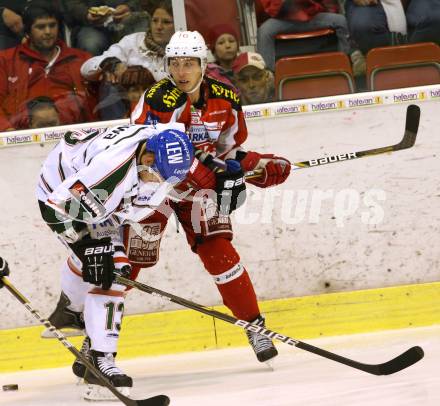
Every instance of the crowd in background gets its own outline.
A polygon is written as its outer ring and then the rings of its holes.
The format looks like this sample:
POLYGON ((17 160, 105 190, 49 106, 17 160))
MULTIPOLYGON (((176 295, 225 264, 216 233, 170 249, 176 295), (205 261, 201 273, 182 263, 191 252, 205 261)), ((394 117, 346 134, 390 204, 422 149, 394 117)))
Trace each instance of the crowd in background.
MULTIPOLYGON (((57 125, 128 117, 133 104, 137 102, 147 88, 166 76, 163 64, 165 47, 174 32, 174 24, 171 0, 0 0, 0 131, 53 126, 57 125)), ((305 31, 322 28, 332 28, 336 34, 338 49, 350 57, 355 77, 365 75, 365 54, 374 47, 426 41, 440 42, 440 0, 240 0, 256 4, 258 27, 256 52, 240 52, 240 34, 232 24, 224 23, 212 26, 205 39, 213 55, 205 74, 235 89, 244 105, 274 101, 275 35, 280 33, 305 31)))

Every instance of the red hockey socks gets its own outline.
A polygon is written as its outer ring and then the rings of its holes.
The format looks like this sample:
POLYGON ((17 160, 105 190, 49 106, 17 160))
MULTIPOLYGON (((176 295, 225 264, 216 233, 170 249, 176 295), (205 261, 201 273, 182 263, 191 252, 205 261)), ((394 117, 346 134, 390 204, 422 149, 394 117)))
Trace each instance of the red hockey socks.
POLYGON ((260 314, 255 292, 252 283, 246 270, 240 262, 240 257, 229 240, 222 238, 214 238, 203 242, 197 248, 197 252, 207 270, 213 277, 219 291, 223 299, 223 303, 231 310, 235 317, 248 321, 256 319, 260 314))

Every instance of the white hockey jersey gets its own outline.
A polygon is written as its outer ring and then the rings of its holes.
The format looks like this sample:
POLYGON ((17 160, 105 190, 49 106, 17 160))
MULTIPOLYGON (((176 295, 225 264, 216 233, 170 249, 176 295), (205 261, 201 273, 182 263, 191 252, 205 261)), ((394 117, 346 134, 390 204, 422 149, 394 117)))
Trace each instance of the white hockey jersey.
POLYGON ((176 123, 163 125, 159 124, 154 127, 141 125, 124 125, 111 128, 105 131, 100 130, 90 133, 79 131, 67 132, 64 137, 49 154, 42 166, 36 193, 39 200, 55 210, 62 217, 90 224, 97 224, 109 218, 117 209, 125 212, 120 218, 129 221, 138 221, 138 217, 131 219, 130 215, 140 217, 130 207, 134 201, 142 195, 143 207, 151 207, 151 212, 165 200, 170 189, 170 185, 166 183, 144 183, 139 180, 136 162, 136 153, 139 143, 168 128, 184 131, 184 125, 176 123))

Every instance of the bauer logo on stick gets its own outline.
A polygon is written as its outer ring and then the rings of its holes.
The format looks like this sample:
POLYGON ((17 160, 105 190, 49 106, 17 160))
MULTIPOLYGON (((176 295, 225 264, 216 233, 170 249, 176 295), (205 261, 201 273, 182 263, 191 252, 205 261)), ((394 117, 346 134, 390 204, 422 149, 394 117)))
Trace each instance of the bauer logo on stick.
POLYGON ((313 159, 309 161, 309 165, 311 166, 315 166, 328 163, 340 161, 353 159, 357 158, 357 157, 356 153, 348 153, 344 154, 341 154, 333 156, 326 157, 318 159, 313 159))

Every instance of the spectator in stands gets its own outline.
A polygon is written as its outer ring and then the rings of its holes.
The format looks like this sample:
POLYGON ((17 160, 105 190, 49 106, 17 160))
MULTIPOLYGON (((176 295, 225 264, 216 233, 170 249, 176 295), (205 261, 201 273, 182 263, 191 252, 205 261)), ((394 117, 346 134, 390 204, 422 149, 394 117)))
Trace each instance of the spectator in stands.
POLYGON ((20 43, 23 36, 23 23, 21 15, 28 0, 10 0, 0 2, 1 5, 0 10, 0 49, 5 49, 17 46, 20 43))
POLYGON ((138 19, 136 13, 141 12, 139 0, 63 0, 65 15, 69 24, 72 28, 72 40, 75 47, 85 50, 94 55, 99 55, 113 43, 121 38, 121 35, 143 31, 148 24, 149 17, 143 13, 138 19))
POLYGON ((301 32, 325 28, 331 28, 335 30, 338 41, 338 47, 340 51, 345 53, 350 56, 353 66, 353 74, 357 76, 365 74, 365 59, 361 52, 353 45, 353 41, 350 38, 347 23, 345 16, 339 13, 339 7, 338 0, 260 0, 264 8, 264 10, 271 18, 267 19, 258 29, 257 36, 257 47, 258 51, 263 57, 269 69, 274 72, 275 66, 275 35, 282 33, 295 32, 301 32))
POLYGON ((137 95, 141 96, 145 89, 155 82, 166 77, 163 60, 165 47, 174 32, 174 25, 171 0, 160 0, 152 11, 152 16, 150 25, 146 32, 139 32, 126 36, 118 43, 114 44, 101 55, 92 58, 85 62, 81 68, 81 73, 88 81, 102 81, 100 88, 98 110, 100 118, 104 120, 127 117, 130 111, 130 105, 137 95))
POLYGON ((260 54, 252 52, 243 52, 235 60, 233 66, 234 78, 234 82, 240 91, 240 96, 242 104, 243 105, 266 103, 274 101, 274 77, 272 72, 266 68, 265 62, 263 58, 260 54))
MULTIPOLYGON (((23 24, 22 16, 26 7, 30 5, 30 4, 35 5, 39 4, 43 6, 49 5, 59 11, 60 9, 58 1, 48 0, 0 0, 0 50, 3 49, 13 48, 21 43, 24 37, 23 24)), ((59 35, 62 39, 64 33, 61 31, 59 35)))
POLYGON ((17 46, 0 52, 0 130, 12 130, 18 128, 26 128, 28 117, 26 103, 36 97, 47 96, 53 99, 60 114, 60 122, 64 124, 89 121, 94 118, 91 112, 94 106, 89 99, 86 87, 80 74, 80 65, 91 56, 83 51, 67 47, 64 42, 58 39, 59 17, 55 9, 50 6, 30 5, 23 14, 23 22, 26 39, 24 43, 17 46))
POLYGON ((215 59, 214 63, 208 63, 206 71, 206 75, 218 80, 235 88, 233 81, 233 76, 232 65, 238 54, 239 50, 238 36, 233 27, 228 24, 219 24, 221 25, 214 26, 210 32, 209 39, 209 44, 212 54, 215 59))
POLYGON ((59 113, 54 102, 51 98, 44 96, 40 96, 28 102, 27 105, 29 125, 28 125, 31 129, 47 127, 52 127, 60 125, 59 113))
POLYGON ((430 41, 440 43, 440 0, 346 0, 345 9, 351 35, 359 45, 362 52, 367 53, 371 48, 399 44, 408 42, 412 43, 430 41))

